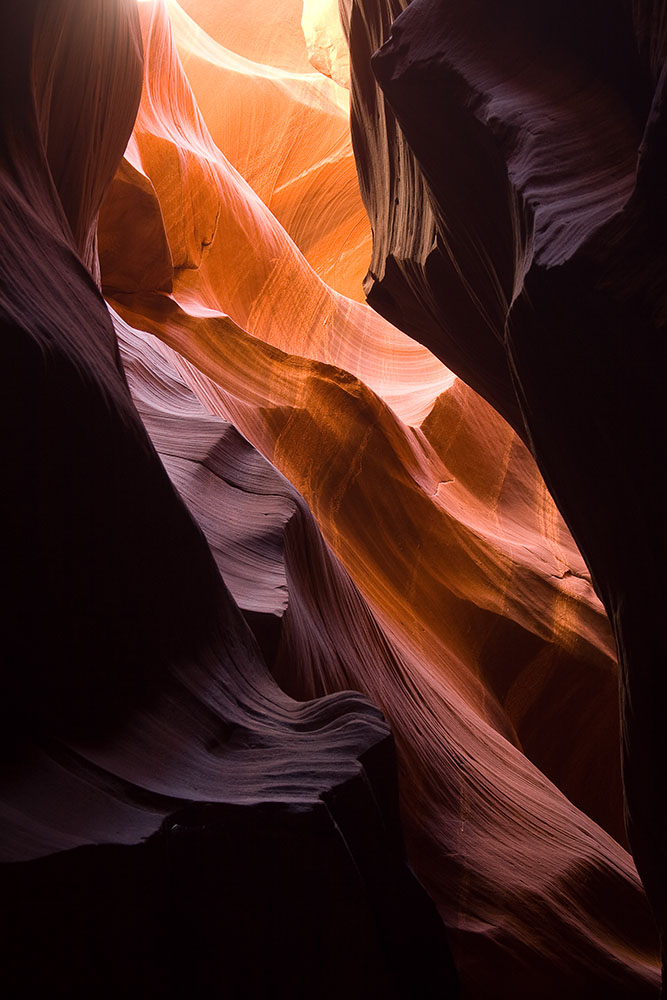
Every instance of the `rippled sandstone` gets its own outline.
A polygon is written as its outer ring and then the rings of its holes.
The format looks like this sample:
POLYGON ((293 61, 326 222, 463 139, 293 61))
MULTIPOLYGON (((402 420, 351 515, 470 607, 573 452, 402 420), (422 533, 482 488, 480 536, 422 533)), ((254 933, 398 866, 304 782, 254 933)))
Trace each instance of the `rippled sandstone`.
MULTIPOLYGON (((3 765, 3 886, 16 910, 8 975, 29 972, 39 989, 62 976, 88 977, 88 987, 198 995, 224 984, 237 995, 455 996, 457 990, 439 923, 403 861, 401 826, 412 866, 438 908, 467 997, 655 997, 659 977, 651 915, 625 838, 619 753, 618 676, 611 631, 587 568, 535 465, 532 448, 595 573, 584 530, 593 517, 548 462, 578 461, 580 483, 613 467, 598 440, 604 406, 591 390, 594 350, 573 388, 563 330, 584 356, 599 300, 530 297, 541 323, 553 313, 551 353, 540 345, 519 365, 537 329, 521 282, 566 273, 567 253, 622 204, 636 130, 615 112, 598 121, 603 56, 571 79, 594 84, 591 100, 539 103, 546 67, 524 64, 532 19, 513 33, 513 4, 481 53, 471 16, 415 1, 374 65, 401 124, 378 88, 369 62, 403 4, 343 3, 341 22, 350 33, 352 131, 361 185, 360 197, 348 128, 345 60, 331 3, 148 2, 140 4, 144 86, 132 136, 113 180, 139 97, 141 66, 135 5, 70 2, 61 10, 34 3, 9 47, 4 71, 22 100, 4 102, 2 310, 7 333, 29 349, 8 401, 12 515, 16 523, 9 649, 25 670, 12 674, 4 730, 20 763, 3 765), (494 99, 516 127, 489 138, 479 93, 467 105, 457 73, 491 72, 492 56, 522 70, 494 99), (566 146, 533 220, 544 157, 561 136, 566 146), (460 64, 432 96, 450 40, 460 64), (604 180, 605 140, 619 152, 604 180), (168 942, 166 963, 144 961, 168 942), (528 403, 550 419, 533 427, 528 403), (80 941, 85 962, 69 962, 80 941)), ((608 548, 607 494, 598 497, 600 546, 608 548)), ((642 280, 658 281, 646 258, 642 280)))

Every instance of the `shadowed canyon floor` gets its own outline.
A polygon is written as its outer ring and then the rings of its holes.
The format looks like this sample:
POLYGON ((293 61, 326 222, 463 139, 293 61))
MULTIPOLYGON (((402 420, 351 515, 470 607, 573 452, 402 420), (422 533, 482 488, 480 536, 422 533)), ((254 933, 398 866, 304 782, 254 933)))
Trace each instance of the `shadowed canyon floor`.
POLYGON ((664 897, 664 733, 659 671, 664 655, 659 602, 666 524, 654 479, 664 457, 664 205, 657 180, 665 149, 661 97, 665 18, 659 5, 611 5, 603 30, 594 3, 531 14, 528 5, 389 0, 226 1, 30 0, 2 42, 0 314, 12 365, 5 405, 9 469, 0 868, 6 910, 4 987, 9 997, 56 991, 57 995, 293 997, 658 998, 664 897))

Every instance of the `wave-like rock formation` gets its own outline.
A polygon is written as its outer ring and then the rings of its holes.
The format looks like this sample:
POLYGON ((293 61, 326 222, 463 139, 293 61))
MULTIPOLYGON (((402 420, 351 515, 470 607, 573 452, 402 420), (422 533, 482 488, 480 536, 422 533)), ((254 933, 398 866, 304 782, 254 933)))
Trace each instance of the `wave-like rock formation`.
MULTIPOLYGON (((350 134, 347 92, 315 70, 308 60, 300 24, 301 0, 284 0, 277 4, 258 3, 249 11, 247 0, 226 0, 223 12, 218 4, 170 2, 168 6, 174 38, 187 68, 189 82, 214 141, 291 236, 316 270, 334 288, 354 298, 363 298, 362 281, 371 248, 370 228, 358 187, 350 134)), ((322 28, 322 11, 311 3, 304 8, 303 24, 311 44, 310 54, 315 66, 341 78, 346 70, 340 59, 347 49, 341 29, 336 37, 327 27, 336 8, 333 3, 322 28)))
POLYGON ((146 73, 144 95, 124 172, 132 168, 137 201, 152 191, 153 221, 129 232, 115 225, 118 203, 113 188, 104 209, 102 263, 110 245, 125 262, 138 261, 129 281, 106 271, 104 285, 116 308, 135 328, 149 330, 171 349, 168 358, 208 409, 228 419, 298 487, 364 600, 352 596, 335 575, 287 531, 286 552, 301 552, 300 567, 286 570, 293 583, 280 641, 298 621, 300 660, 278 656, 274 670, 285 688, 302 697, 351 685, 370 694, 390 719, 399 744, 404 824, 413 862, 446 919, 468 989, 482 995, 499 976, 509 981, 522 969, 515 995, 555 995, 567 985, 584 993, 593 977, 611 996, 653 991, 656 979, 650 923, 632 864, 622 849, 585 818, 590 815, 623 842, 618 750, 617 681, 609 634, 583 565, 526 450, 507 425, 461 383, 444 380, 416 412, 412 402, 420 376, 402 360, 417 348, 350 302, 331 295, 251 189, 212 141, 174 54, 164 7, 145 10, 146 73), (185 258, 180 244, 183 207, 197 204, 216 222, 185 258), (141 231, 164 250, 164 282, 150 290, 139 266, 151 249, 141 231), (338 607, 355 609, 344 628, 326 622, 338 607), (378 358, 397 358, 386 382, 377 382, 378 358), (589 900, 579 898, 582 880, 596 887, 589 900), (379 355, 380 337, 393 346, 379 355), (499 906, 513 917, 499 922, 499 906), (535 906, 549 915, 536 921, 535 906))
MULTIPOLYGON (((58 7, 34 0, 14 25, 2 66, 13 88, 2 101, 2 316, 17 362, 6 408, 12 420, 9 650, 4 717, 2 883, 14 912, 5 977, 20 989, 179 995, 419 997, 458 995, 443 925, 466 998, 657 997, 659 978, 655 925, 625 837, 615 642, 587 564, 620 636, 617 610, 637 642, 639 587, 630 601, 630 554, 638 543, 644 467, 633 477, 607 454, 615 440, 643 459, 658 366, 639 383, 648 397, 629 419, 599 344, 611 329, 620 346, 620 306, 604 331, 597 310, 606 285, 588 262, 572 286, 566 268, 634 188, 628 177, 637 138, 612 99, 592 29, 571 44, 564 19, 554 26, 559 58, 534 43, 543 25, 516 1, 499 11, 415 1, 393 29, 401 0, 355 0, 297 3, 149 0, 69 0, 58 7), (541 476, 532 449, 587 559, 585 563, 541 476), (404 862, 403 836, 411 865, 437 907, 441 922, 404 862), (616 576, 596 560, 612 538, 616 576)), ((659 825, 645 817, 647 785, 635 781, 633 844, 655 911, 660 908, 659 825)), ((638 741, 634 725, 651 717, 635 682, 626 773, 661 776, 657 729, 638 741)), ((635 262, 613 281, 621 297, 658 284, 653 258, 607 234, 607 249, 635 262)), ((611 19, 605 36, 619 66, 632 47, 628 25, 611 19)), ((642 109, 630 79, 616 74, 636 119, 642 109)), ((657 67, 649 20, 636 28, 657 67)), ((621 677, 647 678, 621 655, 621 677)))
MULTIPOLYGON (((455 978, 436 911, 404 863, 389 732, 378 710, 354 692, 298 703, 279 690, 216 566, 210 547, 175 491, 131 400, 111 319, 92 277, 96 210, 129 137, 141 88, 141 41, 135 4, 73 0, 56 6, 40 2, 24 5, 3 40, 2 63, 14 86, 3 90, 2 122, 0 310, 13 368, 4 410, 11 421, 6 468, 7 529, 2 724, 2 825, 0 879, 3 894, 2 987, 5 996, 207 996, 223 987, 236 996, 411 996, 415 986, 422 995, 454 996, 455 978)), ((170 420, 177 408, 164 393, 162 416, 167 447, 175 447, 170 420)), ((256 575, 268 590, 267 556, 256 575)))

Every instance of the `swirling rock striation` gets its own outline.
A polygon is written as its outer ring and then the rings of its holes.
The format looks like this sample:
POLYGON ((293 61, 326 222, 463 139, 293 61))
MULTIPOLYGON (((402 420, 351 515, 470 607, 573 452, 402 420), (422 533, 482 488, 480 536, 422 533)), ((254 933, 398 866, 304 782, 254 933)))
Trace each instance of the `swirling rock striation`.
MULTIPOLYGON (((369 237, 355 183, 343 88, 311 71, 296 3, 153 0, 140 6, 145 57, 141 103, 126 154, 109 187, 139 100, 141 45, 133 2, 39 1, 22 8, 3 43, 1 308, 14 379, 7 392, 9 500, 6 702, 3 707, 2 840, 6 993, 205 995, 224 987, 236 996, 446 996, 457 991, 440 924, 404 863, 401 838, 448 931, 467 997, 656 996, 658 972, 650 913, 623 832, 614 641, 584 563, 519 433, 544 456, 558 431, 556 389, 521 373, 537 320, 527 310, 524 282, 546 323, 541 276, 564 275, 614 219, 624 221, 623 247, 659 226, 633 205, 656 189, 660 128, 656 103, 635 185, 633 154, 661 60, 659 5, 636 11, 639 56, 615 7, 604 37, 622 73, 599 51, 589 7, 577 8, 578 40, 571 45, 566 19, 543 14, 560 51, 551 58, 540 18, 516 3, 497 10, 468 38, 479 3, 464 14, 415 1, 377 64, 404 124, 403 132, 374 82, 369 59, 403 5, 343 4, 352 41, 353 134, 376 247, 368 295, 392 318, 449 360, 516 428, 420 345, 355 299, 369 237), (424 101, 422 71, 437 91, 451 132, 433 132, 433 93, 424 101), (546 400, 554 426, 528 435, 523 415, 546 400), (421 61, 409 58, 429 10, 435 18, 421 61), (459 134, 460 156, 443 157, 449 136, 459 134), (400 794, 387 724, 368 701, 392 723, 400 794), (248 7, 261 24, 248 32, 248 7), (539 60, 524 58, 529 37, 539 60)), ((331 5, 307 4, 312 58, 335 76, 343 62, 331 5)), ((649 252, 638 271, 614 272, 618 295, 635 295, 641 281, 658 295, 662 272, 649 252)), ((576 376, 558 366, 562 330, 552 328, 549 363, 569 392, 576 376)), ((593 327, 598 308, 580 282, 581 307, 593 327)), ((591 402, 582 450, 598 431, 591 402)), ((571 338, 588 358, 580 318, 571 338)), ((566 298, 553 301, 553 316, 570 315, 566 298)))
POLYGON ((355 693, 297 704, 273 682, 200 530, 172 485, 132 403, 109 313, 85 263, 93 267, 95 217, 132 126, 140 93, 141 43, 134 3, 74 0, 55 6, 39 1, 21 6, 2 40, 2 73, 12 82, 0 103, 3 141, 0 171, 0 322, 13 366, 3 404, 9 452, 5 454, 7 516, 2 725, 0 876, 4 902, 2 984, 5 995, 205 996, 225 985, 236 995, 367 996, 455 995, 455 978, 435 911, 404 862, 396 809, 391 739, 379 711, 355 693), (77 142, 71 166, 66 154, 73 135, 77 142), (43 32, 53 32, 59 44, 50 48, 43 32))
MULTIPOLYGON (((125 323, 160 339, 162 354, 208 411, 230 422, 299 490, 318 522, 297 514, 284 527, 283 553, 287 600, 273 666, 282 686, 300 699, 353 686, 381 705, 397 737, 402 812, 411 859, 446 923, 468 994, 483 997, 502 986, 516 996, 590 995, 591 983, 608 997, 655 996, 657 971, 650 915, 632 860, 624 849, 618 744, 617 681, 610 630, 583 563, 523 443, 487 404, 371 311, 330 292, 259 198, 214 143, 174 49, 164 3, 143 10, 146 63, 144 96, 126 160, 105 204, 100 235, 104 292, 125 323), (143 224, 132 226, 132 198, 143 224)), ((212 503, 198 513, 213 539, 212 503)))

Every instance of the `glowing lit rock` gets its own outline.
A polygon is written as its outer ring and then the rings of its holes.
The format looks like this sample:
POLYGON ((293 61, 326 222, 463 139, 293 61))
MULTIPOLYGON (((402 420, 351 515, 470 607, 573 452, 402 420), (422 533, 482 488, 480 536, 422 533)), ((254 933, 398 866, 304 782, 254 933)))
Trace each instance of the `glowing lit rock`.
POLYGON ((339 6, 337 0, 304 0, 303 6, 302 25, 311 63, 320 72, 331 78, 345 88, 349 89, 350 79, 349 52, 340 17, 339 6))
POLYGON ((526 996, 559 995, 565 985, 599 983, 609 996, 655 992, 657 970, 646 903, 630 857, 590 816, 623 839, 618 748, 617 683, 610 633, 584 567, 526 449, 506 424, 460 382, 451 383, 417 419, 405 405, 413 390, 395 368, 386 384, 373 381, 373 344, 361 312, 334 298, 323 315, 306 290, 311 280, 272 215, 214 147, 171 50, 166 20, 159 10, 146 22, 147 86, 132 148, 155 190, 175 262, 173 293, 110 289, 111 299, 126 321, 161 338, 172 366, 209 410, 231 421, 301 492, 355 590, 315 556, 317 543, 286 533, 294 562, 285 577, 299 599, 288 605, 283 626, 302 654, 279 653, 276 668, 282 684, 299 697, 347 686, 359 687, 381 705, 392 723, 400 751, 404 818, 413 861, 452 933, 468 991, 485 997, 491 982, 507 975, 526 996), (346 337, 328 339, 326 354, 309 331, 328 329, 322 318, 347 316, 346 337), (581 869, 597 887, 594 901, 578 896, 581 869), (596 923, 589 908, 600 906, 605 915, 596 923), (165 98, 178 92, 178 106, 165 98))

